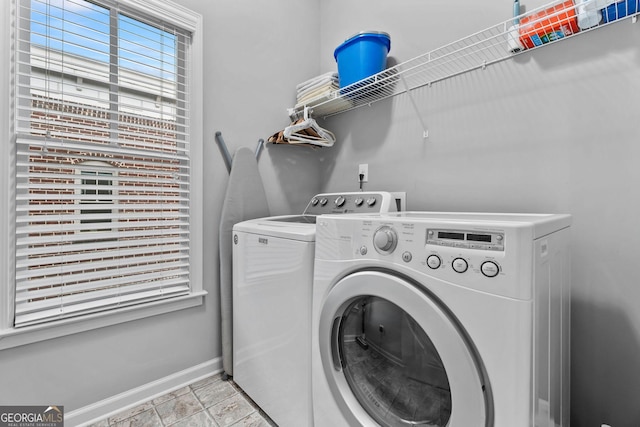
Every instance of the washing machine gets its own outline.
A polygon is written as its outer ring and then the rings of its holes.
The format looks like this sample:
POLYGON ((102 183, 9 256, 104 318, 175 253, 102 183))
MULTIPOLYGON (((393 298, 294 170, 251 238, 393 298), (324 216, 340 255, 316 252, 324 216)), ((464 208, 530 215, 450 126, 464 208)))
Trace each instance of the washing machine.
POLYGON ((354 193, 323 193, 312 197, 302 215, 289 215, 263 218, 241 222, 233 226, 233 379, 269 416, 280 427, 302 427, 312 425, 311 378, 311 296, 317 215, 331 213, 339 215, 350 213, 384 212, 396 209, 396 198, 389 192, 358 192, 354 193))
POLYGON ((569 328, 570 320, 569 215, 400 212, 376 215, 320 216, 317 220, 312 319, 312 389, 315 427, 404 426, 488 427, 569 426, 569 328))

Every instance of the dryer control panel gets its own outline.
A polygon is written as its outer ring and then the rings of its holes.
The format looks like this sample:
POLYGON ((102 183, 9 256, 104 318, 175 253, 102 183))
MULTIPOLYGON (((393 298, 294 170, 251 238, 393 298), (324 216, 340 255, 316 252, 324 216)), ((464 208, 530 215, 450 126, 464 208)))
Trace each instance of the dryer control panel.
POLYGON ((385 214, 327 215, 319 217, 316 232, 315 262, 335 262, 344 266, 354 265, 396 270, 421 280, 434 280, 440 283, 481 291, 489 294, 524 300, 533 298, 533 281, 530 274, 534 260, 546 260, 555 253, 550 247, 553 234, 569 227, 571 218, 567 215, 529 214, 419 212, 405 211, 385 214), (533 245, 539 241, 539 248, 533 245))
POLYGON ((433 229, 427 229, 427 238, 426 242, 428 245, 447 246, 461 248, 485 250, 498 251, 504 251, 504 233, 492 232, 483 232, 453 229, 433 229))

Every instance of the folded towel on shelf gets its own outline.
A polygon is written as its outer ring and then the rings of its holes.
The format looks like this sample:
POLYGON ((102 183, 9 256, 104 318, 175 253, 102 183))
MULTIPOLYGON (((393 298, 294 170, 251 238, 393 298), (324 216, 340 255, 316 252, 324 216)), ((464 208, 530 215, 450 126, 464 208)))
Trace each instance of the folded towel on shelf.
POLYGON ((297 91, 303 90, 309 86, 319 83, 323 83, 329 81, 334 81, 338 82, 338 72, 328 72, 318 76, 314 77, 303 82, 297 85, 296 88, 297 91))
POLYGON ((315 105, 328 98, 332 98, 332 92, 339 90, 339 81, 337 72, 328 72, 316 77, 312 78, 301 83, 296 86, 297 93, 296 98, 297 99, 296 108, 302 107, 306 105, 315 105))
POLYGON ((324 91, 331 90, 335 90, 339 89, 339 84, 337 83, 326 81, 310 86, 303 90, 297 92, 297 98, 300 99, 306 97, 311 93, 317 93, 319 90, 324 91))
POLYGON ((326 95, 329 95, 330 93, 339 89, 340 88, 331 84, 326 84, 316 88, 310 91, 306 91, 305 93, 298 96, 297 99, 297 104, 304 103, 326 95))

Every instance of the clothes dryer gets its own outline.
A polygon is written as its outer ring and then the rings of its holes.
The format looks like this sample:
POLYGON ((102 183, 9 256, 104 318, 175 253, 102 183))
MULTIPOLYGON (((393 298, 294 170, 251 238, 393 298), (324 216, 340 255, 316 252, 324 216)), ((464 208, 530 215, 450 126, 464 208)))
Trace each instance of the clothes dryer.
POLYGON ((570 308, 569 236, 570 215, 403 212, 374 215, 318 216, 313 293, 312 342, 312 383, 315 427, 372 426, 437 426, 460 427, 569 426, 569 330, 570 308))
POLYGON ((323 193, 312 198, 302 215, 288 215, 250 220, 236 224, 233 229, 233 380, 281 427, 303 427, 312 425, 310 336, 311 332, 311 296, 317 215, 329 213, 335 214, 395 211, 396 203, 389 192, 359 192, 354 193, 323 193))

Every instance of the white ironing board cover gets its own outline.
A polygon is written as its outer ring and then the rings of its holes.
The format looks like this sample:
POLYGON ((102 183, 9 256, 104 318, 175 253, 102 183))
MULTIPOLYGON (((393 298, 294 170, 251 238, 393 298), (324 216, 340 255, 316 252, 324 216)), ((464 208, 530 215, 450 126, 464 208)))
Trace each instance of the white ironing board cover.
POLYGON ((244 147, 238 149, 234 155, 221 215, 219 234, 220 273, 221 329, 223 367, 224 372, 232 377, 233 373, 232 346, 232 324, 233 320, 232 305, 232 231, 234 224, 251 219, 270 216, 266 194, 254 153, 249 149, 244 147))

